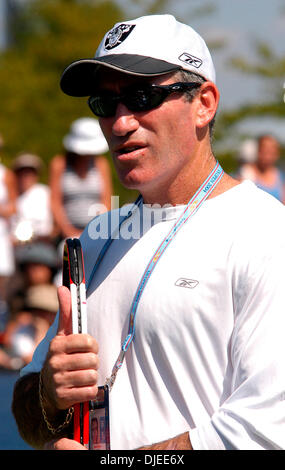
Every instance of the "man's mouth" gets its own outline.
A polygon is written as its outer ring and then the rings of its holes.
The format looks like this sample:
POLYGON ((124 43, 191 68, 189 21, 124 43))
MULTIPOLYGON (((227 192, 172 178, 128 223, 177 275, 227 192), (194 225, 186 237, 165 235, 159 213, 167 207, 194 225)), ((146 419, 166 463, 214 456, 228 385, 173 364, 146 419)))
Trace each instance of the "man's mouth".
POLYGON ((119 157, 123 157, 124 155, 133 154, 136 152, 141 150, 144 149, 144 146, 139 144, 137 145, 124 145, 115 149, 115 156, 119 157))
POLYGON ((127 147, 127 148, 120 150, 119 153, 122 154, 130 153, 139 149, 141 147, 127 147))

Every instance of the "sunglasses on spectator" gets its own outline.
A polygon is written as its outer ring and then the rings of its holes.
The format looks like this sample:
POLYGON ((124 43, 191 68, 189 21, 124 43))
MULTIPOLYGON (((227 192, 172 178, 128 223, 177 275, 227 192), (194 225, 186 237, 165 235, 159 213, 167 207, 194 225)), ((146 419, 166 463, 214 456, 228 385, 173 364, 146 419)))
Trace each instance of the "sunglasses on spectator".
POLYGON ((173 93, 183 93, 190 89, 198 88, 202 84, 195 82, 179 82, 168 85, 164 85, 142 84, 128 87, 119 95, 109 91, 102 91, 96 95, 90 97, 88 100, 89 107, 96 116, 105 118, 112 117, 116 114, 118 103, 123 103, 131 112, 142 112, 154 109, 161 105, 168 96, 173 93))

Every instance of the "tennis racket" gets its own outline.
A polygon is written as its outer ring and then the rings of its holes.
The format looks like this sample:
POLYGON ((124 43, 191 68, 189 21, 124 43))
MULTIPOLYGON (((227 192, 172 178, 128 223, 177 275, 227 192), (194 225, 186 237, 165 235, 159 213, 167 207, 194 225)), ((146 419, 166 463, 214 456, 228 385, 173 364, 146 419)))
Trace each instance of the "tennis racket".
MULTIPOLYGON (((85 278, 83 257, 81 244, 79 239, 69 239, 71 238, 65 240, 63 258, 63 285, 69 288, 71 294, 72 314, 72 334, 83 334, 87 333, 87 320, 86 299, 85 278)), ((74 404, 73 438, 88 449, 89 447, 89 402, 80 403, 74 404)))

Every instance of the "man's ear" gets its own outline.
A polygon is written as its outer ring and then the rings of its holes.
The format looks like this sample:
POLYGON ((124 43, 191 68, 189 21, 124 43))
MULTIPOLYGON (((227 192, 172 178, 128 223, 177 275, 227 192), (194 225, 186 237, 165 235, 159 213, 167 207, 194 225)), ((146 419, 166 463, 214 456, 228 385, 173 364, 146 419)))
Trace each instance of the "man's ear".
POLYGON ((208 125, 215 115, 218 107, 219 99, 219 93, 218 89, 214 83, 208 81, 203 83, 201 87, 197 96, 198 99, 196 117, 196 126, 201 129, 208 125))

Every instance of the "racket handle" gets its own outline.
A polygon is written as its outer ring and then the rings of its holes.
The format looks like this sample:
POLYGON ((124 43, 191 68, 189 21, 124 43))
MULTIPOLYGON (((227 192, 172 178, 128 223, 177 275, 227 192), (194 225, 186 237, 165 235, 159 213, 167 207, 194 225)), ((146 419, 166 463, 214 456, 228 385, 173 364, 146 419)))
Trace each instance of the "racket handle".
POLYGON ((88 401, 83 403, 83 444, 88 450, 89 448, 89 403, 88 401))
POLYGON ((74 428, 73 439, 78 442, 80 443, 81 442, 81 438, 80 413, 80 404, 78 403, 74 405, 74 419, 73 424, 74 428))
POLYGON ((85 402, 83 403, 78 403, 74 405, 74 428, 73 439, 80 443, 88 449, 89 449, 89 402, 85 402))

